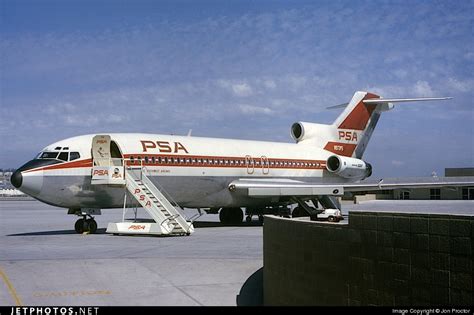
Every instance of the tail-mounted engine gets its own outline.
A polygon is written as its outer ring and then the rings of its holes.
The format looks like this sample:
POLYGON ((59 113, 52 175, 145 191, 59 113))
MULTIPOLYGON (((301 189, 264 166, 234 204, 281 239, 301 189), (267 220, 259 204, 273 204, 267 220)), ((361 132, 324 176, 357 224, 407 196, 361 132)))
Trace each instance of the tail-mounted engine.
POLYGON ((329 172, 334 173, 344 178, 356 179, 361 180, 365 178, 370 177, 372 173, 372 166, 364 161, 359 159, 341 156, 333 155, 328 158, 326 163, 326 167, 329 172))

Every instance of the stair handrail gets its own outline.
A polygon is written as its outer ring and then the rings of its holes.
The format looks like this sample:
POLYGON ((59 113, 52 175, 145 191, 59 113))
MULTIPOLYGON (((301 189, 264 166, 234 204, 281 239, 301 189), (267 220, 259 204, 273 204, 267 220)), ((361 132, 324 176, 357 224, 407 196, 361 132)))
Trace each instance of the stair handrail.
MULTIPOLYGON (((149 174, 147 167, 143 165, 143 159, 138 160, 134 160, 133 165, 127 165, 126 161, 131 161, 130 158, 125 159, 123 164, 125 171, 130 170, 131 176, 135 177, 133 171, 135 169, 140 169, 139 177, 136 179, 147 182, 147 184, 153 184, 163 196, 173 207, 179 213, 175 214, 171 214, 171 216, 167 218, 160 223, 161 225, 166 222, 177 218, 181 216, 185 222, 183 229, 186 233, 190 233, 189 230, 193 228, 193 224, 194 220, 190 220, 182 210, 183 210, 179 205, 165 189, 162 185, 157 182, 153 182, 148 178, 149 174), (140 163, 139 165, 135 165, 135 161, 139 161, 140 163)), ((200 212, 196 219, 202 215, 200 212)), ((195 216, 191 217, 194 218, 195 216)))
MULTIPOLYGON (((148 178, 149 172, 148 174, 148 170, 145 165, 143 168, 142 166, 142 175, 145 175, 146 181, 148 181, 157 188, 160 192, 168 201, 175 208, 178 213, 177 215, 173 215, 169 218, 167 219, 175 219, 180 216, 182 216, 183 217, 186 224, 186 228, 184 229, 186 233, 189 233, 189 231, 193 226, 193 222, 195 221, 191 221, 187 216, 182 210, 183 210, 179 205, 164 188, 164 187, 157 182, 153 182, 148 178)), ((143 176, 141 180, 143 181, 143 176)))
MULTIPOLYGON (((173 206, 181 208, 179 205, 172 197, 164 188, 158 181, 154 182, 153 182, 148 178, 149 174, 147 167, 145 166, 146 167, 142 167, 142 175, 145 175, 146 179, 149 181, 154 185, 157 186, 158 189, 164 196, 173 206)), ((144 179, 142 178, 141 178, 142 180, 144 179)))

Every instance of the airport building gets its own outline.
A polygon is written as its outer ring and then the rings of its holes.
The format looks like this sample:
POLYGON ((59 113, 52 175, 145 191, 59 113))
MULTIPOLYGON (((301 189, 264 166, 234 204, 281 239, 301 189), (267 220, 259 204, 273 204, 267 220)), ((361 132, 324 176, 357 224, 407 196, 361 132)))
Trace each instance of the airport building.
POLYGON ((10 181, 10 178, 14 170, 12 169, 8 169, 6 170, 0 169, 0 197, 28 197, 24 193, 16 189, 13 186, 10 181))
MULTIPOLYGON (((432 188, 399 189, 391 190, 382 190, 375 192, 358 192, 344 198, 342 200, 352 200, 355 202, 370 200, 451 200, 474 200, 474 186, 470 187, 454 187, 432 188)), ((474 178, 474 167, 469 168, 445 168, 445 172, 444 177, 452 180, 455 176, 461 180, 468 178, 471 182, 474 178)), ((434 182, 443 179, 435 174, 431 177, 396 178, 384 180, 384 183, 411 182, 423 183, 424 182, 434 182)))

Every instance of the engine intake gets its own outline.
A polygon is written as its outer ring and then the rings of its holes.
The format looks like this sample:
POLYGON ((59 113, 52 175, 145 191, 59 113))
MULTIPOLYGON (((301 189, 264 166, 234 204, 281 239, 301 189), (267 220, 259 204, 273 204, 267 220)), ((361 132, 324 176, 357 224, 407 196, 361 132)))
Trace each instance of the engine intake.
POLYGON ((309 140, 324 143, 322 142, 327 142, 327 139, 332 138, 334 130, 332 125, 320 124, 305 122, 296 122, 292 124, 290 131, 292 138, 298 143, 302 141, 309 140))
POLYGON ((326 163, 326 167, 329 172, 334 173, 344 178, 356 179, 361 180, 365 178, 370 177, 372 173, 372 166, 364 161, 359 159, 341 156, 333 155, 328 158, 326 163))

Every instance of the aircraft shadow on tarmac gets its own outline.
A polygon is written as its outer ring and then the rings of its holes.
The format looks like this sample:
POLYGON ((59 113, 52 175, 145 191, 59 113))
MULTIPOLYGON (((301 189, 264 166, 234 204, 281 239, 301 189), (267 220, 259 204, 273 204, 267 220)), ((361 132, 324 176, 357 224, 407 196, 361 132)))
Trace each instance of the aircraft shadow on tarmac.
MULTIPOLYGON (((225 227, 257 227, 262 225, 258 221, 246 222, 240 223, 242 224, 225 225, 219 222, 205 221, 197 221, 193 223, 195 228, 202 228, 225 227)), ((11 234, 5 236, 41 236, 56 235, 60 235, 77 234, 76 230, 70 229, 72 230, 62 230, 44 231, 23 233, 11 234)), ((98 228, 95 234, 106 234, 106 228, 98 228)), ((149 235, 142 235, 145 236, 151 236, 149 235)))
MULTIPOLYGON (((38 236, 57 235, 77 234, 78 233, 74 230, 57 230, 53 231, 49 231, 31 232, 25 233, 11 234, 5 236, 38 236)), ((106 228, 98 228, 95 234, 106 234, 106 228)))
POLYGON ((193 224, 195 228, 202 228, 223 227, 255 227, 262 226, 262 224, 257 221, 247 222, 243 222, 239 224, 225 224, 225 225, 219 222, 207 221, 195 221, 193 224))

